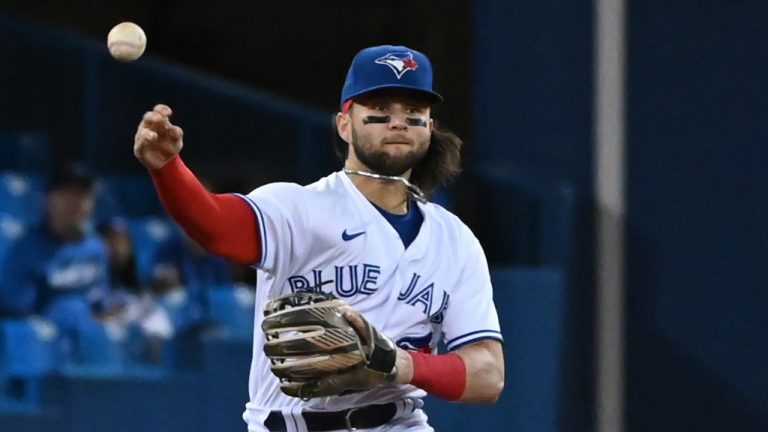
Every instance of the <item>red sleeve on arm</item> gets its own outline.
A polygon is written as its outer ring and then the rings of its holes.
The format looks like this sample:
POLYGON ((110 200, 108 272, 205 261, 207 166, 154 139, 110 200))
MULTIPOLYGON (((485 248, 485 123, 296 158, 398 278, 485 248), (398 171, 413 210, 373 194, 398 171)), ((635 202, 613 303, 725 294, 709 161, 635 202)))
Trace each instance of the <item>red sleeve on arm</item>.
POLYGON ((160 199, 166 210, 188 235, 209 252, 243 264, 253 264, 261 260, 260 239, 256 215, 245 201, 237 196, 226 194, 214 194, 206 190, 200 182, 179 157, 175 157, 159 170, 150 172, 160 199))
POLYGON ((464 360, 458 355, 453 353, 438 355, 412 351, 408 351, 413 363, 413 377, 410 383, 433 395, 441 398, 453 401, 459 400, 465 391, 467 375, 464 360))

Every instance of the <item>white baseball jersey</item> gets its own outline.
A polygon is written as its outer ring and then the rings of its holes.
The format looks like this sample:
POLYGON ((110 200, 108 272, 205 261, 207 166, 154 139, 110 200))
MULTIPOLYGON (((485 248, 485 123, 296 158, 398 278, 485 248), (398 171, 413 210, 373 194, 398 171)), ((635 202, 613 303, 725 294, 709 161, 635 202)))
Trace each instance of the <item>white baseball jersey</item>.
POLYGON ((271 410, 294 412, 302 410, 340 410, 352 407, 422 398, 427 393, 411 385, 383 386, 369 391, 306 401, 286 396, 280 391, 278 379, 271 374, 269 361, 263 353, 264 336, 261 330, 262 307, 268 298, 319 286, 344 300, 402 348, 434 352, 441 337, 450 351, 480 339, 501 339, 486 259, 478 240, 457 217, 436 204, 417 204, 424 217, 419 233, 407 250, 394 228, 354 185, 344 172, 336 172, 308 186, 286 183, 276 183, 265 185, 242 197, 252 206, 258 219, 261 241, 262 259, 257 265, 257 281, 254 342, 249 388, 250 399, 244 415, 251 431, 263 430, 263 421, 271 410))

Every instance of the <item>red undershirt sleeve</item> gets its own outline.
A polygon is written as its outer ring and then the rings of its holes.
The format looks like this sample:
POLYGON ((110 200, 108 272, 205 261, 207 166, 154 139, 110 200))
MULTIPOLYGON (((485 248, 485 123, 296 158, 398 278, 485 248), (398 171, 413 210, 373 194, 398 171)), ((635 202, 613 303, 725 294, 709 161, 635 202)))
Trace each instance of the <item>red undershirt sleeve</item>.
POLYGON ((159 197, 166 210, 188 235, 209 252, 242 264, 253 264, 261 259, 260 238, 257 218, 250 205, 241 198, 231 194, 213 194, 206 189, 177 155, 160 169, 150 172, 159 197))

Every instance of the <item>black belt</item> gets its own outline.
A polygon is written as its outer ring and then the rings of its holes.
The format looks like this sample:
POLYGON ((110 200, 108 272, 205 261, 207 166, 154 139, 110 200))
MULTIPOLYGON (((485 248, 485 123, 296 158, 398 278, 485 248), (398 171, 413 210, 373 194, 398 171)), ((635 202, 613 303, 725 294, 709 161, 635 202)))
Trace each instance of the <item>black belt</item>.
MULTIPOLYGON (((301 414, 310 432, 320 432, 324 431, 366 429, 381 426, 389 422, 398 411, 395 403, 380 405, 372 405, 340 411, 328 412, 316 412, 306 411, 301 414)), ((264 424, 271 432, 288 431, 282 411, 271 411, 264 424)))

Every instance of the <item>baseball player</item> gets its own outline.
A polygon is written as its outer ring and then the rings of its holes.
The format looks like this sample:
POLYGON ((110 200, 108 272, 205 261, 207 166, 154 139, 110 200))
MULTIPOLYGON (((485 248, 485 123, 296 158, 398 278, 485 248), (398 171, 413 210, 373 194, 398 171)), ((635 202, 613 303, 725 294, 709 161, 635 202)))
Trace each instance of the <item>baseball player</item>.
POLYGON ((267 184, 246 195, 208 193, 178 155, 183 145, 181 128, 170 123, 171 109, 163 104, 144 114, 135 137, 134 154, 149 171, 166 209, 189 235, 211 252, 258 269, 256 324, 249 388, 250 397, 244 415, 249 431, 432 430, 421 408, 426 393, 452 401, 491 403, 497 399, 503 387, 504 374, 500 332, 485 255, 477 239, 459 219, 441 207, 427 201, 424 194, 449 179, 459 171, 460 139, 435 128, 430 108, 443 98, 432 89, 432 66, 426 55, 405 46, 367 47, 354 57, 342 90, 340 109, 335 118, 344 168, 307 186, 288 183, 267 184), (357 345, 332 348, 301 332, 300 325, 315 321, 314 329, 324 327, 321 322, 335 313, 351 328, 327 335, 356 334, 357 345), (328 308, 301 315, 312 307, 309 292, 335 297, 338 313, 328 308), (351 356, 363 362, 346 368, 338 366, 351 356), (441 338, 449 352, 438 355, 436 347, 441 338))

